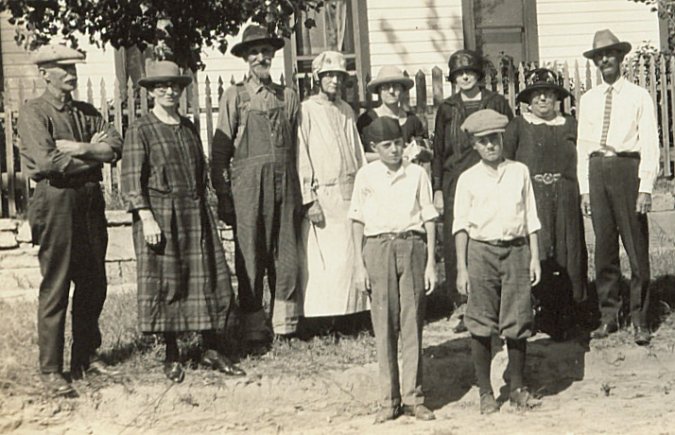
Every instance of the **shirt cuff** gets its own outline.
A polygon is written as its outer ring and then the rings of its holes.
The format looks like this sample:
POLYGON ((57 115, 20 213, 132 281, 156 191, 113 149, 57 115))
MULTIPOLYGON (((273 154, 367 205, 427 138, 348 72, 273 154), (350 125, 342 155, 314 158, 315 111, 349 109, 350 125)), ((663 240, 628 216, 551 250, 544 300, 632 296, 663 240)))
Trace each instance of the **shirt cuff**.
POLYGON ((136 210, 146 208, 150 208, 150 205, 147 199, 143 195, 139 194, 129 194, 126 199, 127 205, 127 211, 132 212, 136 210))
POLYGON ((644 193, 651 194, 653 190, 654 183, 654 179, 652 177, 646 176, 644 177, 640 176, 639 189, 639 193, 644 193))
POLYGON ((360 209, 351 208, 348 212, 348 218, 355 221, 362 222, 363 224, 363 217, 362 213, 360 209))
POLYGON ((435 219, 438 217, 438 213, 434 206, 432 205, 428 205, 421 209, 421 212, 420 212, 423 222, 427 222, 435 219))

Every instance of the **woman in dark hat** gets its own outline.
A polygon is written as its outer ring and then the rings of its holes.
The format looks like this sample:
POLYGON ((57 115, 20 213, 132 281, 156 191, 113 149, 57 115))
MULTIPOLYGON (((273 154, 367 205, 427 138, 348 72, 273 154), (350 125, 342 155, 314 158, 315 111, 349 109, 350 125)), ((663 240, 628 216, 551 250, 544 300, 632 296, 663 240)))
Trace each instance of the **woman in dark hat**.
POLYGON ((409 156, 417 162, 429 162, 432 154, 425 144, 428 134, 426 127, 416 115, 402 106, 403 93, 411 89, 414 83, 412 79, 406 77, 400 69, 394 66, 383 66, 378 73, 377 77, 368 83, 367 92, 379 95, 380 105, 361 114, 357 121, 357 126, 366 154, 367 161, 371 161, 379 158, 377 153, 371 149, 369 143, 366 139, 366 133, 373 121, 381 117, 388 117, 398 120, 402 130, 403 138, 406 144, 410 144, 414 138, 418 146, 417 150, 409 156))
POLYGON ((577 124, 574 118, 559 112, 559 102, 572 95, 559 84, 558 77, 552 70, 542 68, 531 71, 526 80, 527 87, 516 96, 518 102, 527 104, 527 109, 510 123, 504 135, 505 157, 522 162, 528 166, 532 178, 538 213, 542 226, 539 236, 539 250, 542 267, 542 281, 533 290, 536 300, 536 328, 551 335, 552 339, 561 340, 567 337, 575 321, 575 305, 586 298, 587 259, 576 169, 577 156, 576 145, 577 124))
POLYGON ((469 50, 460 50, 450 55, 448 80, 455 85, 457 92, 442 102, 437 112, 435 120, 435 132, 433 142, 432 178, 434 194, 434 204, 439 212, 443 212, 443 248, 445 263, 446 282, 451 300, 455 307, 455 312, 452 317, 454 331, 461 332, 466 330, 462 322, 465 300, 456 290, 456 256, 454 240, 452 233, 453 207, 456 184, 460 174, 480 160, 478 153, 474 150, 469 135, 460 128, 465 119, 474 112, 483 109, 492 109, 512 119, 513 115, 508 103, 503 96, 484 88, 480 83, 484 76, 483 67, 483 60, 476 52, 469 50))
POLYGON ((133 213, 133 236, 137 262, 139 329, 145 333, 163 333, 166 345, 165 375, 174 382, 181 382, 184 377, 184 369, 180 358, 176 333, 188 331, 201 331, 205 350, 201 358, 201 364, 229 375, 246 374, 219 352, 216 331, 224 329, 233 305, 233 291, 223 249, 216 226, 216 221, 206 199, 206 166, 199 134, 193 123, 178 113, 179 99, 183 89, 192 81, 189 77, 181 75, 177 65, 167 60, 149 64, 146 78, 140 79, 139 84, 147 89, 154 102, 153 109, 135 121, 126 134, 122 167, 122 188, 129 211, 133 213))

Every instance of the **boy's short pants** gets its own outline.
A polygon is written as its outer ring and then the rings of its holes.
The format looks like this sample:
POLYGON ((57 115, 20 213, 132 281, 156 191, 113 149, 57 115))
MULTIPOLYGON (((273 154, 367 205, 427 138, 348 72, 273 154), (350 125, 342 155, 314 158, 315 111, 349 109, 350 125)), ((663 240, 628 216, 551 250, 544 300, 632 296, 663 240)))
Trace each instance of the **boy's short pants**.
POLYGON ((486 337, 494 334, 511 339, 524 339, 532 336, 533 319, 529 265, 530 261, 530 250, 527 244, 504 246, 498 246, 470 239, 468 246, 467 261, 470 289, 464 321, 467 328, 472 335, 486 337))

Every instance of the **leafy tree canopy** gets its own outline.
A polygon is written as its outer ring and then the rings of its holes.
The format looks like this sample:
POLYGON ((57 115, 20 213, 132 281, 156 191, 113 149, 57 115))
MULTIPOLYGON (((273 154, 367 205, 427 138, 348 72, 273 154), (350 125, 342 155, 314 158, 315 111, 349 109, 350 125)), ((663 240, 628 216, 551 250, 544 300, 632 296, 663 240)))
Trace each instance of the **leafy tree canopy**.
MULTIPOLYGON (((16 41, 28 48, 34 48, 48 42, 52 37, 60 36, 77 49, 77 34, 87 35, 92 44, 99 46, 109 44, 116 48, 136 46, 142 50, 149 46, 154 46, 156 57, 170 59, 194 71, 204 67, 200 54, 204 47, 215 47, 224 54, 227 49, 226 35, 237 35, 242 25, 250 19, 267 27, 270 33, 289 37, 296 24, 292 17, 301 17, 300 11, 318 10, 325 1, 301 0, 1 0, 0 11, 9 11, 11 15, 10 22, 16 26, 16 41)), ((312 20, 306 20, 305 25, 312 26, 312 20)))

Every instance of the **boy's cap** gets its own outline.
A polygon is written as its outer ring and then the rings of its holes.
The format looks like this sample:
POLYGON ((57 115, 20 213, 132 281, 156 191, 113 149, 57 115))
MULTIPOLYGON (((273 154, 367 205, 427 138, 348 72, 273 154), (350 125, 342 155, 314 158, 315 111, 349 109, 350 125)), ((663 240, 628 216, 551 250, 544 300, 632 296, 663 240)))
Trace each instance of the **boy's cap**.
POLYGON ((473 113, 465 119, 460 128, 469 134, 476 136, 483 136, 494 133, 500 132, 504 132, 509 120, 506 116, 492 109, 483 109, 473 113))
POLYGON ((366 144, 371 142, 375 143, 402 138, 402 130, 398 120, 390 117, 379 117, 365 127, 363 133, 366 144))

